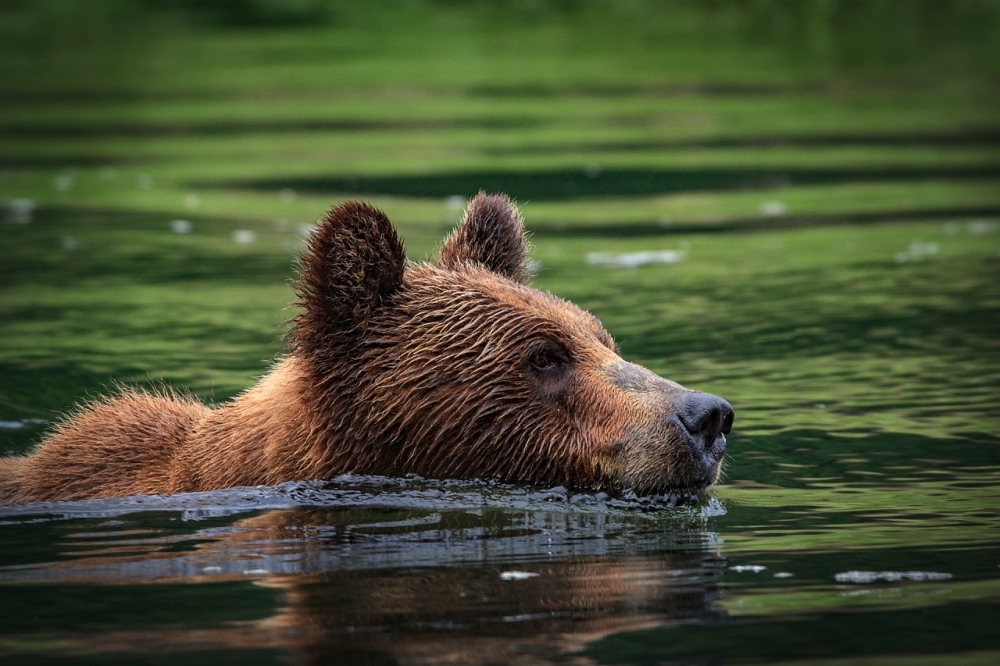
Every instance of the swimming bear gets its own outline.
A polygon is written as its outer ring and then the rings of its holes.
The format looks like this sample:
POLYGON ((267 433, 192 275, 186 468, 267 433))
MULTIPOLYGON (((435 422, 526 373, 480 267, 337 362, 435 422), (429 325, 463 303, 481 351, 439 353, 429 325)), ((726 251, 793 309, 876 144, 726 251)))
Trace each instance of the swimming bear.
POLYGON ((734 414, 726 400, 680 386, 621 358, 617 344, 596 317, 568 302, 527 285, 529 248, 520 212, 508 196, 480 194, 471 200, 461 224, 446 238, 435 263, 408 263, 395 229, 383 213, 367 204, 349 201, 330 211, 319 223, 300 259, 296 306, 286 352, 259 383, 216 409, 174 392, 127 389, 85 405, 65 417, 30 455, 0 458, 0 503, 13 503, 183 492, 329 478, 346 472, 436 478, 492 478, 508 482, 700 496, 718 477, 734 414))

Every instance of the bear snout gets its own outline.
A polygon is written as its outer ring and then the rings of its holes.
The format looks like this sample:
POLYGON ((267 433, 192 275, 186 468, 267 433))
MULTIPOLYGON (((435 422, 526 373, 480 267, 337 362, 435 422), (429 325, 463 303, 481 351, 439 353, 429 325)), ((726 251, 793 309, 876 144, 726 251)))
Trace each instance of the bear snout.
POLYGON ((696 460, 703 460, 713 466, 722 460, 726 447, 726 435, 730 433, 734 419, 734 410, 726 400, 711 394, 692 392, 687 396, 686 403, 678 412, 676 417, 688 438, 688 445, 696 460))
POLYGON ((618 485, 644 493, 683 490, 699 494, 718 480, 726 448, 726 436, 731 432, 735 413, 730 403, 718 396, 691 390, 659 376, 643 367, 620 360, 603 365, 602 370, 612 386, 622 391, 620 407, 634 419, 619 440, 618 485))

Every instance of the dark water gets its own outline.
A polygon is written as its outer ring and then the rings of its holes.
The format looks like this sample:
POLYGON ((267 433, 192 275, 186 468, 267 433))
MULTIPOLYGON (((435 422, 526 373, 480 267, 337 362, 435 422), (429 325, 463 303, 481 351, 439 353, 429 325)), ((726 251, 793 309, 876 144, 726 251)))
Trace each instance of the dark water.
POLYGON ((950 450, 925 460, 933 440, 916 437, 835 438, 804 431, 735 441, 746 462, 730 465, 730 484, 700 504, 672 507, 663 499, 627 500, 557 489, 529 489, 478 482, 439 482, 345 476, 332 481, 181 495, 27 505, 0 509, 0 651, 23 661, 266 663, 751 663, 824 658, 956 657, 984 663, 1000 656, 1000 514, 993 438, 954 439, 950 450), (796 470, 769 488, 753 478, 775 466, 796 470), (895 480, 871 482, 876 470, 891 470, 895 480))
POLYGON ((545 201, 579 197, 644 196, 671 193, 842 184, 865 182, 918 182, 936 180, 964 180, 980 178, 996 178, 1000 173, 1000 166, 990 164, 970 167, 893 167, 872 169, 786 168, 769 171, 758 168, 627 170, 574 170, 529 172, 497 171, 419 176, 277 179, 267 179, 233 185, 268 191, 277 191, 288 187, 301 192, 385 194, 398 196, 443 198, 457 193, 471 198, 480 190, 509 193, 518 200, 545 201))

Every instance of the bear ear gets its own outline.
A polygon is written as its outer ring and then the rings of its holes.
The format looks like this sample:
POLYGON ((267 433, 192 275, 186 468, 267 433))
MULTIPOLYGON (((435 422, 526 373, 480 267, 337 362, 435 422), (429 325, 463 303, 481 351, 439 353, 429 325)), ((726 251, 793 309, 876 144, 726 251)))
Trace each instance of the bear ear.
POLYGON ((446 239, 439 253, 437 266, 453 271, 466 266, 478 266, 518 282, 525 282, 529 274, 526 263, 529 250, 522 218, 515 204, 505 194, 488 195, 481 191, 470 202, 462 222, 446 239))
POLYGON ((300 259, 296 304, 304 309, 294 320, 291 336, 296 345, 307 351, 330 346, 336 338, 364 331, 371 316, 404 284, 405 251, 391 223, 382 212, 364 203, 346 202, 329 212, 319 223, 300 259))

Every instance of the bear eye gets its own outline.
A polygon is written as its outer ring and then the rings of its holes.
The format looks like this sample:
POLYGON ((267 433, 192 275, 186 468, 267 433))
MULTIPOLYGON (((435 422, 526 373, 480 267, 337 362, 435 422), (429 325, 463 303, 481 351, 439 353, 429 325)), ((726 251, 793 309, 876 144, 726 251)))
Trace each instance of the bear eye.
POLYGON ((529 352, 528 359, 533 368, 539 371, 551 371, 568 364, 568 356, 561 346, 551 341, 548 341, 541 346, 534 349, 529 352))
POLYGON ((533 356, 532 363, 537 369, 548 369, 554 367, 557 363, 556 359, 550 354, 545 352, 541 352, 533 356))

